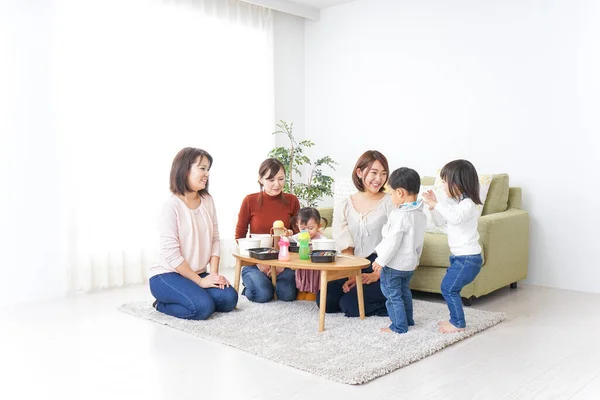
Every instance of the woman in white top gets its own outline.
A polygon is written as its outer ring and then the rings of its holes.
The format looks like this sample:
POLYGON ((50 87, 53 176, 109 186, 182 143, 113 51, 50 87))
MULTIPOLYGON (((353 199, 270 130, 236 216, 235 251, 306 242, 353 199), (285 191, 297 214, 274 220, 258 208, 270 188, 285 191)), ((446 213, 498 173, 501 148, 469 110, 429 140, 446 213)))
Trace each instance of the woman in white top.
MULTIPOLYGON (((369 150, 362 155, 357 162, 353 171, 352 180, 358 191, 340 204, 335 210, 333 223, 333 234, 337 247, 345 254, 354 255, 367 258, 372 262, 376 259, 375 247, 382 241, 382 230, 393 207, 390 195, 384 192, 384 187, 387 181, 389 168, 386 157, 380 152, 373 150, 369 150)), ((359 317, 356 283, 356 277, 328 282, 326 313, 342 312, 348 317, 359 317)), ((379 281, 380 277, 379 272, 374 272, 371 265, 363 269, 362 279, 364 290, 365 315, 387 316, 386 299, 381 290, 379 281)), ((319 292, 317 298, 317 305, 321 301, 319 292)))

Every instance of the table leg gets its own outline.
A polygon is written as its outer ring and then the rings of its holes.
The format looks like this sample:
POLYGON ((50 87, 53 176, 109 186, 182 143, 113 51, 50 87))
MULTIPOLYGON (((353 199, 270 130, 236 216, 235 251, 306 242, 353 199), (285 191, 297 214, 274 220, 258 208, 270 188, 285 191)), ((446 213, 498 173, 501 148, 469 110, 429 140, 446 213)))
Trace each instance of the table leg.
POLYGON ((273 298, 276 299, 277 299, 276 288, 276 277, 277 275, 276 268, 275 266, 271 266, 271 278, 274 290, 273 298))
POLYGON ((241 274, 242 263, 240 259, 236 259, 235 272, 234 285, 234 289, 239 293, 240 276, 241 274))
POLYGON ((356 283, 357 291, 358 303, 360 319, 363 320, 365 319, 364 298, 364 295, 362 279, 361 274, 362 276, 362 272, 359 268, 356 274, 356 283))
POLYGON ((328 271, 324 270, 321 270, 320 277, 320 304, 319 327, 319 332, 324 332, 324 326, 326 310, 327 287, 328 279, 328 271))

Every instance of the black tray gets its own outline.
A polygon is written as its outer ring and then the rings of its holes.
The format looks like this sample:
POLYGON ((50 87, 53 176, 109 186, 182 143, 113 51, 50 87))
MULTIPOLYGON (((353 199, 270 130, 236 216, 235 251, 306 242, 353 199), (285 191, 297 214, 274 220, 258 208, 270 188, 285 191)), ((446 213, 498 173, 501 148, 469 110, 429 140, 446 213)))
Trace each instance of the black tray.
POLYGON ((260 248, 254 248, 248 249, 248 254, 249 252, 250 257, 261 260, 271 260, 278 259, 279 252, 277 251, 273 248, 266 247, 262 247, 260 248), (270 250, 272 250, 272 252, 266 252, 270 250))
POLYGON ((316 263, 323 263, 334 262, 337 251, 333 250, 315 250, 311 251, 311 262, 316 263))
POLYGON ((299 251, 299 243, 295 241, 291 240, 290 241, 289 251, 291 252, 298 253, 299 251))

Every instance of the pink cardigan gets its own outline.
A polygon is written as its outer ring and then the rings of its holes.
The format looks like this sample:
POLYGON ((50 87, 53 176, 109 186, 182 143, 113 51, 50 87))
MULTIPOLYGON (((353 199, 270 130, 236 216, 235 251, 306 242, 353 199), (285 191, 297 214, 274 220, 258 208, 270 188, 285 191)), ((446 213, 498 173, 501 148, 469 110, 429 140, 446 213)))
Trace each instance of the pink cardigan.
POLYGON ((205 272, 211 256, 219 256, 220 248, 220 243, 216 211, 212 197, 208 195, 202 198, 200 206, 194 210, 189 209, 183 201, 173 194, 163 206, 159 219, 158 226, 160 237, 160 255, 158 260, 150 269, 150 277, 163 273, 176 272, 175 269, 185 260, 193 271, 198 273, 205 272))

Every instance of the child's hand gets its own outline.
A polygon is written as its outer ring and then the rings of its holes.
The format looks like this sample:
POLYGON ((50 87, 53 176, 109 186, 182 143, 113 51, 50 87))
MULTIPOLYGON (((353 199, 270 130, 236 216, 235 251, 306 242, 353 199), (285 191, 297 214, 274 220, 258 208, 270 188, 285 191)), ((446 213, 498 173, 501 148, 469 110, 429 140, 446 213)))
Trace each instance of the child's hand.
POLYGON ((287 232, 287 236, 291 237, 292 235, 293 237, 294 233, 292 230, 288 229, 287 232))
POLYGON ((435 194, 432 189, 425 191, 423 194, 423 198, 424 202, 428 205, 430 209, 434 209, 438 202, 435 194))
POLYGON ((382 266, 375 262, 373 262, 372 265, 373 270, 376 271, 380 271, 382 268, 382 266))

